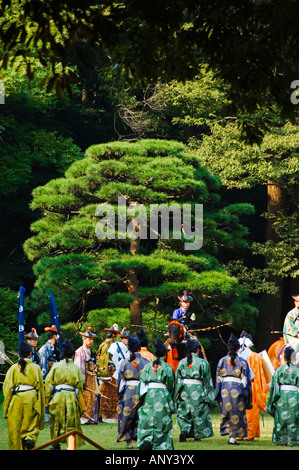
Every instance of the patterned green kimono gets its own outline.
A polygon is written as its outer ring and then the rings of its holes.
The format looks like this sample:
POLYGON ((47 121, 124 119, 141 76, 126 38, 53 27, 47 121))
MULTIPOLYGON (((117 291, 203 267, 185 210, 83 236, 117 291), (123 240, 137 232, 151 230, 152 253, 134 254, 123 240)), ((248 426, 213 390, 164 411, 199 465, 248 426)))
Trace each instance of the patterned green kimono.
POLYGON ((49 405, 51 440, 73 429, 81 430, 80 418, 84 412, 85 408, 85 404, 83 394, 83 385, 84 381, 82 373, 79 367, 69 358, 67 363, 65 359, 54 364, 50 370, 45 382, 46 400, 46 404, 49 405))
POLYGON ((213 436, 213 431, 208 404, 216 405, 215 398, 215 393, 209 365, 207 361, 192 353, 192 363, 189 368, 186 358, 182 359, 179 363, 176 373, 176 385, 175 394, 177 406, 177 419, 181 432, 186 434, 190 437, 197 439, 207 438, 213 436))
POLYGON ((20 372, 20 366, 17 364, 13 365, 7 372, 3 386, 4 401, 2 406, 5 418, 8 420, 8 436, 9 450, 23 450, 22 439, 31 439, 35 444, 38 437, 40 430, 44 428, 45 420, 45 404, 44 387, 42 375, 40 367, 36 364, 27 359, 26 362, 25 374, 20 372), (13 391, 19 385, 32 386, 35 390, 21 391, 14 393, 13 391))
POLYGON ((275 444, 291 446, 299 445, 299 368, 290 362, 289 366, 286 362, 276 370, 272 378, 267 404, 267 412, 274 417, 274 425, 273 429, 272 440, 275 444))
POLYGON ((146 364, 140 376, 140 383, 137 390, 138 400, 145 394, 143 404, 138 413, 139 418, 137 434, 137 446, 139 449, 144 442, 151 442, 153 450, 173 450, 172 427, 172 415, 175 411, 173 399, 175 384, 175 374, 171 366, 169 365, 161 358, 161 365, 156 366, 151 362, 146 364))

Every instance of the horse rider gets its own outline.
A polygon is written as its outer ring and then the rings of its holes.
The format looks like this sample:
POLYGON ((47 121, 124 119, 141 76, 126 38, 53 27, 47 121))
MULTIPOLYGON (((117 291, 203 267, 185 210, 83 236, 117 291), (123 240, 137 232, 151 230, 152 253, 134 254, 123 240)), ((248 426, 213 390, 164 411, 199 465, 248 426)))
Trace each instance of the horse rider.
POLYGON ((292 297, 294 301, 294 308, 288 312, 285 318, 283 329, 283 334, 286 346, 292 346, 297 354, 299 351, 299 295, 293 295, 292 297))
POLYGON ((187 290, 184 290, 182 295, 179 295, 178 298, 180 302, 180 307, 173 312, 172 319, 177 321, 181 323, 186 329, 187 330, 192 329, 195 323, 196 318, 194 313, 190 310, 190 302, 194 299, 189 295, 187 290))

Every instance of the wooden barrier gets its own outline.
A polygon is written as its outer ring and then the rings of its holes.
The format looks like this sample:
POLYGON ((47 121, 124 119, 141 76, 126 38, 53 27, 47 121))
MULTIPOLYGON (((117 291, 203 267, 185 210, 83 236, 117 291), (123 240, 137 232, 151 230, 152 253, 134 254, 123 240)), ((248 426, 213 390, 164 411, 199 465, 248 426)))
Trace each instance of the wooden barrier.
POLYGON ((105 450, 105 449, 87 437, 79 431, 75 429, 74 429, 46 443, 40 445, 30 450, 41 450, 49 446, 59 444, 59 442, 63 440, 68 439, 68 450, 78 450, 78 437, 79 437, 84 440, 90 444, 98 450, 105 450))

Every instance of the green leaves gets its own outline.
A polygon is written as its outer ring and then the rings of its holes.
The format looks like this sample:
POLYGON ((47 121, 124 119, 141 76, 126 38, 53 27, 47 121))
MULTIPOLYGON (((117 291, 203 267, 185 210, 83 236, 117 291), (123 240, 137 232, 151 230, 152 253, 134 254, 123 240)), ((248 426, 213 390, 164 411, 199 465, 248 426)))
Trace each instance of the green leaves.
MULTIPOLYGON (((246 204, 224 206, 218 193, 219 180, 201 166, 199 158, 177 142, 153 140, 143 140, 136 143, 120 142, 92 146, 86 152, 85 158, 73 163, 65 173, 65 177, 53 180, 44 186, 34 189, 32 208, 41 210, 42 218, 31 226, 35 234, 23 246, 27 255, 34 263, 36 282, 33 297, 43 303, 42 298, 46 290, 58 291, 65 319, 70 319, 71 312, 86 304, 87 299, 99 299, 103 308, 129 307, 134 299, 139 300, 145 312, 151 311, 159 298, 159 314, 168 318, 174 308, 174 303, 179 291, 187 287, 200 297, 207 321, 210 309, 214 310, 214 304, 221 305, 213 314, 215 321, 232 320, 230 305, 234 304, 245 296, 236 279, 228 274, 221 266, 217 258, 217 250, 224 246, 226 251, 246 246, 247 229, 239 222, 239 214, 251 215, 252 207, 246 204), (180 211, 188 203, 194 208, 195 204, 204 204, 204 235, 203 248, 187 252, 184 247, 185 238, 177 239, 172 238, 172 227, 167 240, 163 239, 159 225, 156 239, 148 237, 137 241, 138 249, 133 253, 130 237, 118 238, 118 196, 125 196, 126 203, 141 203, 149 216, 152 202, 176 204, 180 211), (115 210, 115 237, 111 239, 98 239, 95 230, 98 219, 96 212, 97 204, 108 202, 115 210), (137 280, 134 293, 131 288, 132 276, 137 280)), ((137 216, 131 213, 126 220, 126 224, 137 216)), ((237 316, 232 319, 237 324, 242 320, 237 316)))
POLYGON ((298 256, 299 248, 299 237, 298 214, 296 213, 290 215, 285 213, 285 211, 280 211, 276 214, 269 214, 265 217, 273 221, 273 228, 279 240, 267 240, 264 244, 258 243, 253 243, 253 252, 257 255, 262 255, 267 262, 267 266, 265 270, 266 274, 271 275, 276 275, 285 278, 289 277, 294 278, 298 278, 299 274, 299 260, 298 256))
MULTIPOLYGON (((149 9, 146 4, 130 0, 123 2, 112 2, 108 0, 100 3, 88 0, 64 4, 55 0, 32 1, 28 0, 1 0, 0 5, 0 31, 2 68, 19 56, 26 58, 34 53, 43 66, 51 68, 51 75, 45 74, 45 85, 48 91, 55 89, 58 98, 65 90, 72 96, 72 86, 78 79, 78 73, 67 69, 72 62, 79 63, 81 68, 91 65, 95 51, 99 46, 105 54, 107 69, 119 78, 123 78, 131 85, 145 86, 162 80, 168 82, 174 79, 183 82, 199 76, 201 72, 201 63, 207 63, 210 70, 227 85, 229 92, 228 100, 231 104, 231 115, 235 115, 237 110, 252 113, 264 105, 266 92, 277 105, 281 116, 295 121, 297 109, 290 101, 290 83, 296 79, 298 35, 294 19, 298 13, 298 6, 291 0, 287 0, 282 4, 272 0, 265 2, 231 2, 214 1, 212 5, 201 1, 194 2, 178 0, 152 1, 149 9)), ((253 142, 260 142, 265 122, 253 122, 247 115, 242 124, 242 133, 253 142)), ((188 120, 187 125, 205 125, 205 118, 201 121, 188 120)), ((31 80, 34 73, 28 61, 28 76, 31 80)), ((181 118, 176 115, 175 119, 178 123, 181 118)), ((220 99, 216 92, 214 100, 220 99)))
POLYGON ((299 164, 299 135, 297 127, 287 123, 283 126, 279 123, 272 127, 270 132, 266 132, 261 146, 247 144, 242 141, 239 129, 236 124, 229 124, 224 127, 216 123, 213 127, 211 135, 204 136, 203 141, 197 153, 202 162, 207 165, 211 172, 219 175, 222 181, 227 187, 231 188, 235 187, 240 189, 249 188, 257 184, 265 184, 270 180, 278 181, 284 178, 294 178, 299 164))

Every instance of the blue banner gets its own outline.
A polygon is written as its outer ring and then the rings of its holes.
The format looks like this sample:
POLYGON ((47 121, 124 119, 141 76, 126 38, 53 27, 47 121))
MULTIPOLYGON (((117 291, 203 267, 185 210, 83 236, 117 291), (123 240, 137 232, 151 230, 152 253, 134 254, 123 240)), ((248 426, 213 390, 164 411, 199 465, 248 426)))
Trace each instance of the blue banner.
POLYGON ((25 340, 25 335, 24 316, 24 307, 25 295, 25 291, 26 291, 24 287, 20 286, 19 289, 19 299, 18 310, 17 319, 19 322, 19 347, 21 342, 25 340))
POLYGON ((57 310, 55 299, 53 294, 51 291, 50 296, 50 309, 51 321, 52 325, 55 325, 57 330, 58 342, 59 346, 60 356, 62 359, 62 342, 59 317, 57 310))

